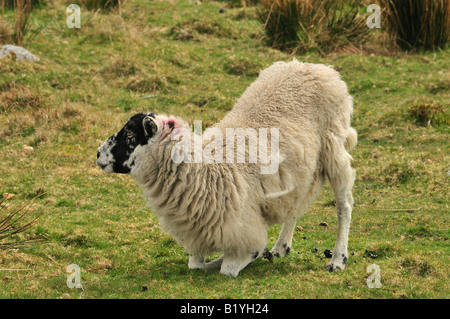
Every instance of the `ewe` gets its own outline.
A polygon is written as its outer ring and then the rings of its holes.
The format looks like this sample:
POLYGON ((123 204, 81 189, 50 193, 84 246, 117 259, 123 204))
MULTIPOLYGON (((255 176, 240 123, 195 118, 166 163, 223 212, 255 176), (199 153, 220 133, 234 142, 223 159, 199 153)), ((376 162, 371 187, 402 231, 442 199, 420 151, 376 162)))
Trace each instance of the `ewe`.
POLYGON ((320 193, 327 176, 335 194, 339 226, 336 243, 327 270, 332 271, 345 268, 348 256, 347 247, 353 200, 351 192, 355 177, 348 151, 355 147, 357 140, 356 131, 350 127, 350 117, 353 111, 352 99, 338 73, 328 66, 303 63, 294 60, 288 63, 278 62, 262 71, 258 79, 249 87, 222 121, 206 130, 198 143, 199 136, 181 119, 153 113, 133 115, 121 130, 108 139, 98 150, 97 163, 104 172, 129 173, 143 190, 144 196, 158 217, 163 228, 179 242, 190 255, 188 268, 195 269, 220 268, 221 273, 236 277, 243 268, 258 257, 284 257, 290 252, 296 220, 303 215, 320 193), (263 171, 268 161, 254 156, 256 151, 254 143, 240 148, 225 145, 239 140, 249 142, 261 137, 256 134, 270 131, 271 143, 259 143, 256 147, 261 155, 264 147, 277 161, 276 169, 268 173, 263 171), (269 253, 266 247, 267 227, 275 222, 283 224, 277 243, 269 253), (223 252, 223 256, 206 264, 205 257, 217 251, 223 252), (210 158, 195 156, 199 148, 209 154, 210 158), (230 129, 234 129, 235 136, 229 136, 230 129), (235 154, 241 161, 233 161, 235 154), (235 132, 246 132, 243 137, 235 132))

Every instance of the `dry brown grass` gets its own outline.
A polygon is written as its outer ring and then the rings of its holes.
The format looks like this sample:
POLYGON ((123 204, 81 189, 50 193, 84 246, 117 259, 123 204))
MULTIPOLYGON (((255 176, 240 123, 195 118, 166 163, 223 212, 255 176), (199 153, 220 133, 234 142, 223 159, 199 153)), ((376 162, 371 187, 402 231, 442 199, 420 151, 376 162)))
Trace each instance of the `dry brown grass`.
POLYGON ((129 60, 128 60, 121 56, 121 57, 114 59, 107 67, 103 68, 101 72, 105 75, 108 76, 118 77, 127 76, 133 75, 137 73, 138 69, 135 64, 135 63, 129 60))
POLYGON ((309 49, 315 49, 322 53, 333 51, 340 49, 347 46, 358 46, 366 42, 370 37, 371 31, 366 24, 366 17, 360 14, 361 9, 361 5, 360 1, 349 0, 345 1, 328 0, 324 1, 304 0, 262 0, 261 2, 263 9, 259 11, 259 19, 263 24, 270 45, 276 48, 284 49, 292 49, 295 51, 305 51, 309 49))
POLYGON ((3 44, 7 44, 11 42, 12 40, 10 32, 8 26, 6 22, 0 18, 0 45, 3 44))
POLYGON ((33 240, 22 239, 16 240, 18 239, 9 240, 17 235, 26 231, 37 223, 39 218, 43 213, 44 211, 36 212, 33 204, 37 197, 32 199, 18 200, 17 201, 13 200, 15 194, 4 193, 0 199, 0 248, 8 247, 12 245, 24 244, 33 242, 33 240))
POLYGON ((381 5, 386 8, 385 15, 387 23, 387 28, 394 43, 404 50, 419 50, 423 49, 427 50, 431 49, 444 48, 450 39, 450 0, 380 0, 381 5))
POLYGON ((14 41, 17 45, 21 45, 23 41, 25 35, 29 29, 29 19, 31 11, 31 0, 16 0, 15 7, 15 14, 14 37, 14 41))
POLYGON ((39 94, 35 92, 31 89, 26 86, 18 85, 14 85, 8 90, 0 93, 0 113, 5 112, 9 112, 17 110, 21 110, 32 111, 37 109, 43 106, 42 100, 39 94))
POLYGON ((41 1, 23 0, 17 0, 11 1, 1 0, 0 5, 3 14, 6 8, 14 8, 14 18, 13 29, 14 30, 10 31, 5 21, 0 20, 0 43, 4 43, 13 42, 18 45, 22 44, 25 36, 28 32, 30 28, 29 20, 33 6, 41 1))
POLYGON ((155 93, 160 92, 166 89, 168 85, 167 79, 163 76, 155 75, 150 75, 145 77, 137 76, 131 77, 127 84, 126 83, 126 88, 134 92, 145 93, 155 93))
POLYGON ((417 123, 428 126, 431 124, 450 124, 449 116, 445 114, 445 110, 444 106, 437 104, 429 104, 421 103, 423 104, 413 105, 408 111, 409 114, 417 123))
MULTIPOLYGON (((80 0, 79 2, 81 6, 88 9, 89 10, 107 10, 116 9, 120 12, 126 0, 80 0)), ((68 1, 71 3, 73 2, 68 1)))

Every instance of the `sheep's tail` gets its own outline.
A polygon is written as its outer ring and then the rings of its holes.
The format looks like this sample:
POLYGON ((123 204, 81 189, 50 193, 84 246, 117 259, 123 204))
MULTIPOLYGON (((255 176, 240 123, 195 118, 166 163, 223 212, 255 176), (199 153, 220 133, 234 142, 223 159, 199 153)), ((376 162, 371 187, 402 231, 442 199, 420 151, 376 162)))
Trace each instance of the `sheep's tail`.
POLYGON ((357 143, 357 133, 355 129, 351 127, 350 126, 347 130, 347 135, 345 141, 345 148, 348 152, 352 150, 356 147, 357 143))
POLYGON ((345 106, 346 111, 344 123, 344 128, 345 126, 344 133, 345 140, 344 145, 345 149, 349 152, 355 148, 357 144, 357 131, 353 128, 350 125, 350 119, 353 113, 354 108, 353 107, 353 99, 347 92, 347 98, 346 96, 347 103, 345 103, 346 107, 345 106))

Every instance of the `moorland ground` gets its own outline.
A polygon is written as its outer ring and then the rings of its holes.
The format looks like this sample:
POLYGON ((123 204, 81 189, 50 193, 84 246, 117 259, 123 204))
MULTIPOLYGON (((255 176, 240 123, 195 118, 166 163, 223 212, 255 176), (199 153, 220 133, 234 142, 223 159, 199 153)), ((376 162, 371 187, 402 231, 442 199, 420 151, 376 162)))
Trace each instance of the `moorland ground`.
MULTIPOLYGON (((97 147, 121 127, 132 114, 143 111, 152 111, 181 116, 191 123, 201 119, 206 127, 220 120, 262 69, 279 60, 291 60, 293 55, 270 48, 265 44, 261 25, 255 18, 254 8, 228 8, 221 14, 224 2, 166 1, 127 1, 121 10, 108 12, 82 11, 81 29, 69 29, 66 24, 66 5, 63 0, 33 11, 31 30, 38 30, 23 45, 42 60, 36 63, 0 59, 0 193, 16 194, 11 203, 40 194, 35 209, 44 212, 36 226, 15 238, 22 239, 38 237, 45 241, 41 244, 0 247, 0 297, 5 298, 417 298, 449 298, 449 224, 448 187, 449 180, 448 111, 450 93, 449 50, 409 54, 397 51, 367 52, 337 52, 322 56, 313 52, 294 55, 300 61, 333 65, 341 74, 354 98, 352 125, 359 133, 359 142, 352 154, 357 176, 353 193, 355 201, 349 243, 348 268, 342 272, 329 273, 324 270, 328 261, 322 252, 333 248, 337 231, 337 221, 332 191, 328 183, 320 197, 298 223, 290 256, 270 262, 264 259, 257 260, 242 271, 238 278, 227 278, 216 270, 200 271, 187 269, 188 256, 179 245, 160 229, 157 218, 146 205, 140 191, 129 176, 104 174, 95 164, 97 147), (410 110, 421 105, 445 109, 440 119, 422 123, 410 110), (68 289, 66 267, 71 264, 80 265, 83 289, 68 289), (381 271, 381 288, 371 290, 366 283, 369 264, 377 264, 381 271)), ((271 226, 267 245, 273 247, 281 226, 271 226)), ((13 13, 4 12, 6 19, 13 13)))

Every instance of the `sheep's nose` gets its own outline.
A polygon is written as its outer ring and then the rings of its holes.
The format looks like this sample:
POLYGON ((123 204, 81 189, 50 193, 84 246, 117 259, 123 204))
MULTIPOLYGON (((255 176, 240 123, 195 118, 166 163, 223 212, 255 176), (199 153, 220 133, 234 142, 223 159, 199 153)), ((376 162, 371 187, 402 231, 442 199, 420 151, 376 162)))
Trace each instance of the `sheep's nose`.
POLYGON ((97 160, 100 156, 100 154, 98 150, 97 155, 97 160))

